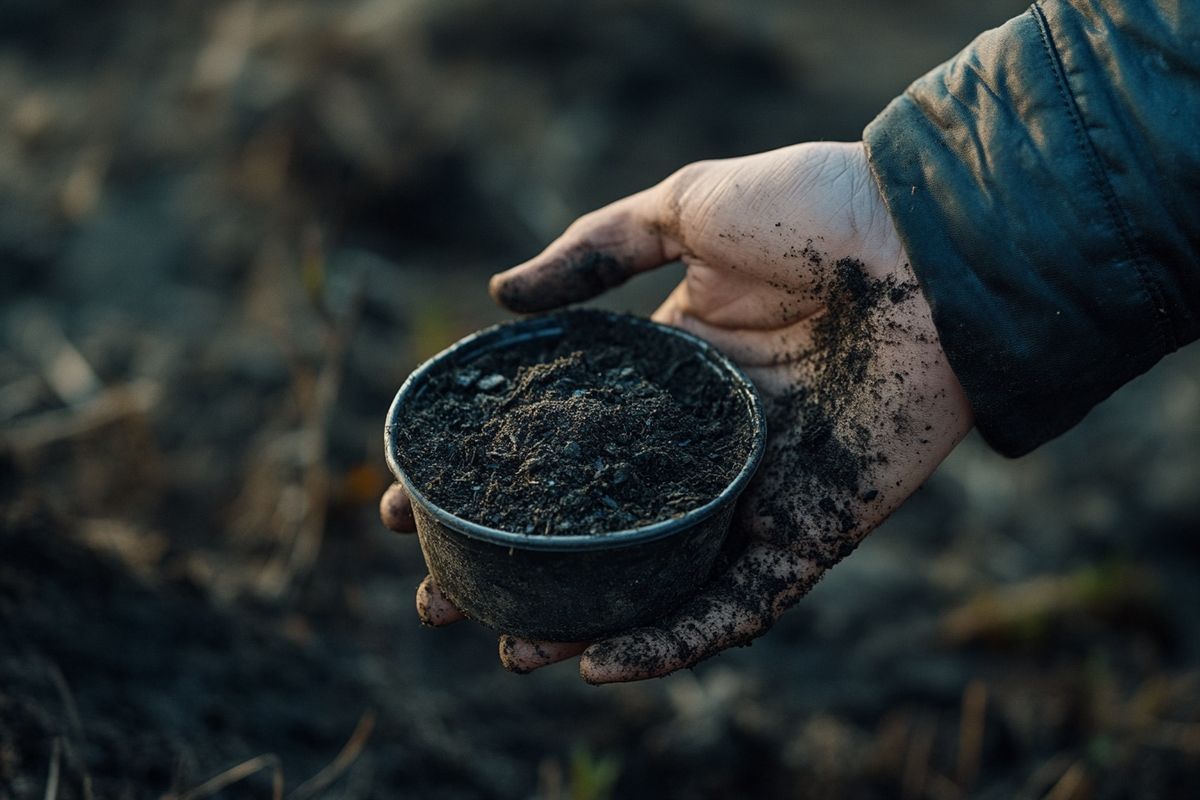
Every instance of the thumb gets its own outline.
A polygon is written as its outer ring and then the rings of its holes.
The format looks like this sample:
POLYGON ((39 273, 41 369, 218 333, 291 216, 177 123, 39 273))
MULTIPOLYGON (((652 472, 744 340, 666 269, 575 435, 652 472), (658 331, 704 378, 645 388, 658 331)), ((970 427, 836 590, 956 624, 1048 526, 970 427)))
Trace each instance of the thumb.
POLYGON ((540 254, 528 261, 492 277, 488 290, 496 302, 514 312, 529 313, 548 310, 590 298, 623 283, 635 274, 655 268, 679 257, 682 248, 664 231, 673 228, 671 204, 664 201, 668 193, 670 179, 662 184, 618 201, 580 218, 540 254))

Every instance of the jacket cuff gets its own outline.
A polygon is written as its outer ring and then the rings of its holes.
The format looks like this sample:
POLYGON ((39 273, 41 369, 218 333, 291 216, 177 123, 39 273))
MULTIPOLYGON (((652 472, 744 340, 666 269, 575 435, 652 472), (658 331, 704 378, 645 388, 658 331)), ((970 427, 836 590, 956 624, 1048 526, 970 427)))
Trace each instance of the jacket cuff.
POLYGON ((927 299, 947 358, 966 392, 981 433, 991 446, 1005 455, 1019 456, 1072 427, 1095 405, 1135 375, 1151 367, 1169 348, 1134 250, 1129 245, 1112 189, 1090 143, 1044 19, 1034 10, 978 38, 962 53, 914 83, 867 127, 864 137, 873 174, 927 299))

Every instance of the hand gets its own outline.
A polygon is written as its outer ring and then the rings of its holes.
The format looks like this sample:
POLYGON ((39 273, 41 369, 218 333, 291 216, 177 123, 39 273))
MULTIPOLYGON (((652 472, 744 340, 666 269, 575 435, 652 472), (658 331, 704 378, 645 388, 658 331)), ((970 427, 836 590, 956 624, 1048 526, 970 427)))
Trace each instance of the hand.
MULTIPOLYGON (((870 172, 862 144, 809 143, 742 158, 691 164, 658 185, 582 217, 538 257, 492 278, 490 289, 497 302, 518 313, 541 311, 593 297, 639 273, 682 258, 687 275, 653 316, 709 340, 739 364, 760 389, 768 409, 769 441, 763 465, 739 504, 728 565, 692 601, 657 623, 593 643, 546 643, 501 636, 501 662, 522 673, 582 652, 580 674, 591 683, 630 681, 668 674, 759 636, 920 485, 969 430, 973 415, 944 355, 929 310, 870 172)), ((427 624, 443 625, 463 617, 427 577, 416 594, 418 613, 427 624)), ((382 503, 384 522, 394 529, 411 529, 411 510, 400 487, 391 488, 382 503)))

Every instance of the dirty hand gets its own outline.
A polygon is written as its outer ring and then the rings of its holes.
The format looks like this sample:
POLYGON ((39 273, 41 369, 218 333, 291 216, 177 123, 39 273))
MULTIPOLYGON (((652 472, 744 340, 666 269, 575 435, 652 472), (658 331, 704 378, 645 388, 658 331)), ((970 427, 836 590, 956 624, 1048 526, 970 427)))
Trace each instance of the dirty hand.
MULTIPOLYGON (((904 250, 870 174, 863 144, 808 143, 748 157, 691 164, 656 186, 583 216, 536 258, 493 277, 490 289, 497 302, 518 313, 542 311, 590 298, 640 273, 681 258, 687 275, 653 316, 707 339, 733 359, 759 387, 768 411, 769 441, 763 465, 739 504, 732 541, 738 544, 727 569, 714 577, 700 594, 663 620, 595 643, 546 643, 501 636, 501 660, 508 669, 525 672, 581 653, 580 674, 594 684, 662 676, 760 636, 833 565, 849 553, 929 476, 971 427, 972 413, 946 358, 904 250)), ((445 625, 463 617, 427 577, 417 592, 418 613, 428 625, 445 625)), ((380 508, 386 525, 397 530, 412 530, 411 508, 398 485, 385 494, 380 508)))

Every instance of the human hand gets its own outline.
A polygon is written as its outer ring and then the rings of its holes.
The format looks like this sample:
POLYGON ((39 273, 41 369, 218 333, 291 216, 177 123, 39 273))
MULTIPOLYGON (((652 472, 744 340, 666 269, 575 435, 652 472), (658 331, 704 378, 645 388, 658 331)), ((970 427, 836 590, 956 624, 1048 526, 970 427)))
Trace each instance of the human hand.
MULTIPOLYGON (((500 655, 505 667, 523 673, 581 653, 581 676, 595 684, 662 676, 760 636, 831 567, 847 555, 930 475, 970 428, 973 415, 943 352, 927 306, 870 172, 863 144, 809 143, 747 157, 691 164, 656 186, 580 218, 536 258, 493 277, 490 288, 497 302, 521 314, 542 311, 590 298, 640 273, 681 258, 687 275, 652 317, 706 338, 733 359, 760 389, 768 412, 769 441, 762 467, 739 503, 732 536, 737 546, 728 568, 713 578, 700 594, 657 623, 593 643, 546 643, 501 636, 500 655)), ((417 592, 418 614, 427 625, 447 625, 463 616, 427 577, 417 592)), ((393 486, 380 503, 384 523, 396 530, 412 530, 411 508, 400 486, 393 486)))

